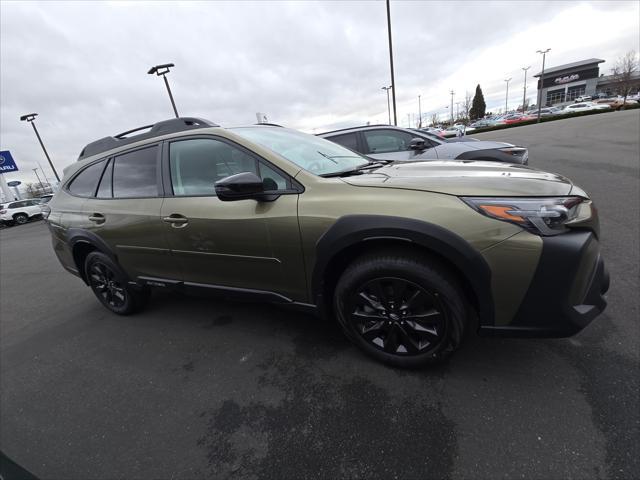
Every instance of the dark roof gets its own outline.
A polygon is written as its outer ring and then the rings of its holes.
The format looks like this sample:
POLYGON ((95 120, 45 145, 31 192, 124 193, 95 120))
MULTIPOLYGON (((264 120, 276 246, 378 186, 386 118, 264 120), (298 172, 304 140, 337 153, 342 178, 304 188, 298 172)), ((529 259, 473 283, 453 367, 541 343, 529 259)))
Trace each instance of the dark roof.
MULTIPOLYGON (((589 59, 570 63, 558 66, 557 67, 545 68, 545 76, 548 74, 552 74, 580 67, 592 65, 601 63, 605 62, 605 60, 594 58, 589 59)), ((538 77, 542 74, 540 72, 536 74, 535 73, 534 77, 538 77)))

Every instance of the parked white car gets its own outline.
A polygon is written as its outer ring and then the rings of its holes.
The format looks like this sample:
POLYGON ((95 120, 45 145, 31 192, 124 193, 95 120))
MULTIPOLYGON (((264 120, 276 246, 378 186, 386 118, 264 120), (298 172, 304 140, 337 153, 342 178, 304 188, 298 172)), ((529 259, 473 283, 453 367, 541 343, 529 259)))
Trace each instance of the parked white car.
POLYGON ((587 95, 583 95, 575 98, 575 102, 584 102, 592 100, 592 97, 587 95))
POLYGON ((608 104, 599 104, 592 102, 582 102, 566 106, 561 113, 565 114, 569 113, 580 112, 595 110, 610 110, 611 108, 608 104))
POLYGON ((40 199, 29 199, 10 202, 0 205, 0 223, 9 225, 16 224, 23 224, 34 218, 38 218, 42 216, 42 210, 40 206, 40 199))

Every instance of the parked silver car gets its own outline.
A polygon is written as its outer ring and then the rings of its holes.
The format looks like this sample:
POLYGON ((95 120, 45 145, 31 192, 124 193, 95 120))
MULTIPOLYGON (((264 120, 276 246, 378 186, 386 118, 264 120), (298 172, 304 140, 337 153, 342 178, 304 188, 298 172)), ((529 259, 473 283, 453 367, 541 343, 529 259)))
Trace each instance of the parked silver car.
POLYGON ((318 136, 335 142, 355 151, 376 159, 386 159, 398 161, 412 161, 446 159, 495 161, 528 165, 528 148, 503 142, 485 141, 452 141, 440 138, 418 130, 407 129, 386 125, 377 125, 351 128, 323 133, 318 136))

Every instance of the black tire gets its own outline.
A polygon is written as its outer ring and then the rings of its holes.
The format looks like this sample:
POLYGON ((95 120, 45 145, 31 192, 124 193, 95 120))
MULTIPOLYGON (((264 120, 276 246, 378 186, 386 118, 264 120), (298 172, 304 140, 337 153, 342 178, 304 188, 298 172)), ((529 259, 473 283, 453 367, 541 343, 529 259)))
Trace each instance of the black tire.
POLYGON ((149 297, 149 291, 136 288, 128 284, 128 279, 126 275, 108 256, 101 252, 94 251, 88 254, 85 260, 85 273, 87 281, 91 289, 98 299, 108 310, 120 315, 129 315, 143 309, 149 297))
POLYGON ((458 347, 464 336, 470 310, 465 296, 451 273, 439 262, 426 256, 413 256, 387 252, 364 255, 346 268, 337 284, 334 296, 334 309, 339 322, 348 337, 362 350, 379 361, 398 367, 414 368, 441 361, 453 353, 458 347))
POLYGON ((17 214, 13 217, 16 224, 22 225, 27 223, 29 219, 28 215, 27 215, 23 213, 18 213, 20 214, 17 214))

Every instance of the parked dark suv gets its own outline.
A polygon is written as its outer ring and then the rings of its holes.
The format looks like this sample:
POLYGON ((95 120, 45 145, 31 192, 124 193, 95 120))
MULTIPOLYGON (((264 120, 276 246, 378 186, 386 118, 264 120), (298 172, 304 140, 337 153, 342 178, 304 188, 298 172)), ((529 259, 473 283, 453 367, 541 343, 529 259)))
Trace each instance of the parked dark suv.
POLYGON ((338 320, 348 337, 365 352, 382 361, 399 366, 415 366, 443 358, 457 348, 468 329, 491 335, 538 336, 569 336, 579 331, 604 309, 608 278, 599 250, 597 213, 586 193, 563 177, 514 164, 454 161, 396 163, 373 161, 332 142, 285 128, 261 125, 226 129, 200 119, 180 118, 149 125, 147 133, 128 132, 87 144, 76 163, 66 169, 62 187, 50 203, 49 222, 55 252, 64 267, 84 280, 104 306, 116 314, 129 314, 145 305, 151 288, 213 291, 239 299, 250 297, 308 309, 338 320))

